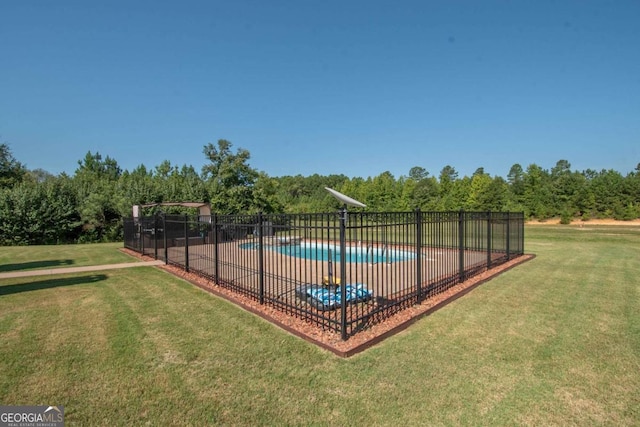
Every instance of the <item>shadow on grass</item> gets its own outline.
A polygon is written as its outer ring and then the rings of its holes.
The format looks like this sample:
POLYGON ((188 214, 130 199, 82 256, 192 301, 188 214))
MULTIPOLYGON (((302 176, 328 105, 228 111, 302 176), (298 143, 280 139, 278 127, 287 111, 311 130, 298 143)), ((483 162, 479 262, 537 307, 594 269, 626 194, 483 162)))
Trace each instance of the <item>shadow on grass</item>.
POLYGON ((101 281, 106 280, 107 276, 103 274, 94 274, 85 276, 43 280, 34 282, 19 284, 0 286, 0 296, 47 289, 61 287, 95 283, 101 281))
POLYGON ((67 259, 65 260, 50 260, 36 261, 21 263, 0 265, 0 272, 6 272, 26 270, 46 268, 53 268, 57 267, 70 266, 74 264, 74 260, 67 259))

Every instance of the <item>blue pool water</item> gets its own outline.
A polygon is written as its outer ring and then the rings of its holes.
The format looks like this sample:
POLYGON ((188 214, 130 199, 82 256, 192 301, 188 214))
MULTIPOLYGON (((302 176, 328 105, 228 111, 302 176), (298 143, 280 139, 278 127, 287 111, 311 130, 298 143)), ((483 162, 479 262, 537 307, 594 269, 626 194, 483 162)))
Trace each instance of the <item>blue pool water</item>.
MULTIPOLYGON (((381 248, 361 246, 346 246, 345 258, 347 263, 390 263, 407 260, 416 258, 414 253, 392 248, 381 248)), ((311 243, 301 242, 303 243, 293 245, 265 246, 265 248, 285 255, 312 260, 326 261, 330 259, 335 262, 339 262, 340 258, 340 246, 333 244, 311 243)), ((244 249, 257 249, 257 243, 244 243, 239 246, 244 249)))

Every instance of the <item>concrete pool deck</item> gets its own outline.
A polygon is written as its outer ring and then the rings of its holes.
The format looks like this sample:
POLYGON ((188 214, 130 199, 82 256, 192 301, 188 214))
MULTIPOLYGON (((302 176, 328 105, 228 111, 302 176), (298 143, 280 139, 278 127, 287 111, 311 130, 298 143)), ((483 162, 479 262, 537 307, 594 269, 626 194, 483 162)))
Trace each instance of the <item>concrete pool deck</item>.
MULTIPOLYGON (((416 273, 416 265, 419 261, 422 265, 421 283, 425 284, 438 282, 458 275, 460 271, 460 255, 459 250, 425 247, 419 257, 389 263, 381 262, 372 263, 362 262, 347 263, 346 274, 346 283, 363 284, 379 298, 392 300, 415 290, 417 280, 416 273)), ((251 293, 257 293, 260 286, 257 268, 259 264, 259 250, 245 246, 256 241, 249 239, 218 244, 218 270, 215 270, 214 244, 189 245, 189 262, 190 270, 197 271, 208 277, 219 277, 221 281, 251 293)), ((269 250, 263 253, 264 285, 265 296, 278 299, 293 295, 297 286, 305 284, 321 284, 333 269, 331 276, 339 278, 339 263, 330 263, 326 260, 300 258, 269 250)), ((471 269, 486 262, 488 254, 484 251, 465 251, 463 261, 465 269, 471 269)), ((171 263, 185 264, 185 247, 169 247, 166 252, 171 263)), ((491 256, 496 260, 505 254, 495 253, 491 256)), ((399 249, 410 251, 409 247, 399 249)))

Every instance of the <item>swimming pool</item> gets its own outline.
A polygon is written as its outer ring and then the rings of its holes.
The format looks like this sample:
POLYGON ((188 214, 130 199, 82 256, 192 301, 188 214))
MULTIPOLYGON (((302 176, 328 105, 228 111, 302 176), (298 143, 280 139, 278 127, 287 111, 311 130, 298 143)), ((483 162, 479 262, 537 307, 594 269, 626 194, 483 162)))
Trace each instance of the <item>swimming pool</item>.
MULTIPOLYGON (((345 257, 346 263, 390 263, 407 260, 415 258, 415 254, 411 252, 401 250, 396 248, 378 247, 359 245, 346 247, 345 257)), ((278 252, 285 255, 312 260, 327 261, 331 258, 334 263, 340 261, 340 246, 335 244, 301 242, 300 244, 288 245, 264 245, 267 249, 278 252)), ((257 243, 245 243, 239 245, 243 249, 257 249, 257 243)))

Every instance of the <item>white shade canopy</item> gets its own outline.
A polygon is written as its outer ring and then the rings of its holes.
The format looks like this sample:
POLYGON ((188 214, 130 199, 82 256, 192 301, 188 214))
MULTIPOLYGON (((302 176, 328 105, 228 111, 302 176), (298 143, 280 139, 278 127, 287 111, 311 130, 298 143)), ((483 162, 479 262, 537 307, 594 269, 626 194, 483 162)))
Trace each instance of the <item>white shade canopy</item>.
POLYGON ((343 203, 347 205, 358 207, 366 207, 366 205, 331 188, 327 187, 324 188, 330 193, 330 194, 343 203))

